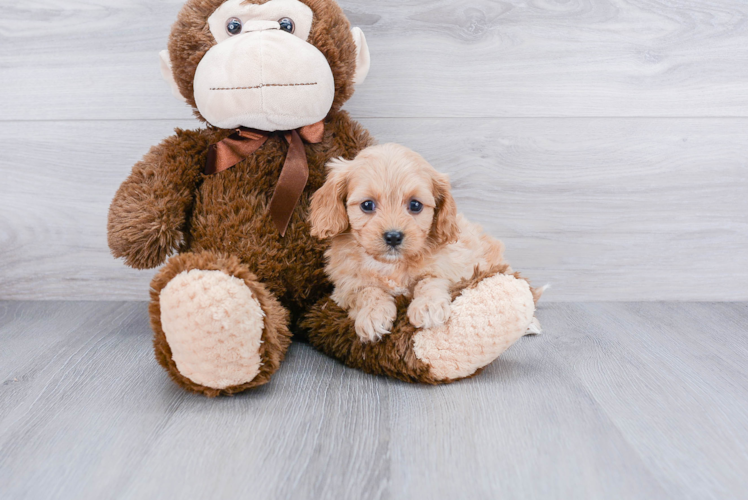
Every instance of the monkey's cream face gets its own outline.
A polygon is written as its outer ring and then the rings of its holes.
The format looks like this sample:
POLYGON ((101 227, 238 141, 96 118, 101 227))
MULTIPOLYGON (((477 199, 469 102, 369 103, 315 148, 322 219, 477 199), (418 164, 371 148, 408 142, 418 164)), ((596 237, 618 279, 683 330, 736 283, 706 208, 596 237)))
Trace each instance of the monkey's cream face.
POLYGON ((327 114, 332 104, 335 93, 333 74, 323 54, 307 40, 312 26, 313 14, 311 9, 297 0, 272 0, 262 5, 246 4, 241 0, 229 0, 216 10, 208 21, 210 30, 217 42, 205 55, 197 67, 194 82, 194 96, 198 110, 207 121, 217 127, 227 129, 243 126, 268 131, 295 129, 322 120, 327 114))

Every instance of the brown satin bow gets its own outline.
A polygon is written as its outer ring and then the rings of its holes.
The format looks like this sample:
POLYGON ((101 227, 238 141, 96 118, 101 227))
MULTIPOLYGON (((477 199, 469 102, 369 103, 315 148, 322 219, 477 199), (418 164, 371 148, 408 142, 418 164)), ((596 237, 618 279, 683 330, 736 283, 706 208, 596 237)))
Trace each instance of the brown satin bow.
MULTIPOLYGON (((270 215, 281 236, 284 236, 294 210, 306 185, 309 173, 305 149, 302 140, 312 144, 321 142, 324 134, 324 123, 322 121, 291 131, 281 132, 290 146, 269 206, 270 215)), ((241 127, 227 138, 209 147, 204 173, 209 176, 231 168, 258 150, 273 133, 241 127)))

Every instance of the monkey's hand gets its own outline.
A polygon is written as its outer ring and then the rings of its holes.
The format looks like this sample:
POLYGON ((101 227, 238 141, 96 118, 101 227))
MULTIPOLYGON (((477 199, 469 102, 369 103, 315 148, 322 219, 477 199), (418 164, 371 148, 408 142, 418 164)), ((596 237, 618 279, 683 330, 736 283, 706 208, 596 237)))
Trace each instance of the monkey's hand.
POLYGON ((177 130, 176 134, 155 147, 139 162, 135 165, 131 174, 119 188, 110 207, 108 219, 108 244, 114 256, 124 258, 127 265, 140 269, 157 267, 183 243, 186 215, 192 205, 209 141, 199 132, 177 130))

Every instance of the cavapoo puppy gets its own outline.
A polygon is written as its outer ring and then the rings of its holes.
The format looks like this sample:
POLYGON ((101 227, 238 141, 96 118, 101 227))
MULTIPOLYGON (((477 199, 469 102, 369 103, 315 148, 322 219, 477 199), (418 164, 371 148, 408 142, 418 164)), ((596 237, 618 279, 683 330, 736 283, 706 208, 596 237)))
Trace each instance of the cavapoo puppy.
MULTIPOLYGON (((483 233, 479 225, 470 222, 457 212, 447 176, 439 173, 420 155, 400 144, 384 144, 366 148, 353 160, 336 159, 328 163, 329 173, 326 182, 312 197, 310 219, 312 235, 322 239, 333 238, 328 252, 326 270, 335 287, 332 298, 342 308, 348 310, 360 338, 365 341, 376 341, 389 332, 396 317, 395 297, 401 294, 412 297, 407 313, 410 322, 417 327, 430 328, 444 324, 450 316, 450 287, 462 279, 471 277, 476 266, 483 270, 503 263, 503 243, 483 233)), ((536 300, 541 292, 534 290, 536 300)))

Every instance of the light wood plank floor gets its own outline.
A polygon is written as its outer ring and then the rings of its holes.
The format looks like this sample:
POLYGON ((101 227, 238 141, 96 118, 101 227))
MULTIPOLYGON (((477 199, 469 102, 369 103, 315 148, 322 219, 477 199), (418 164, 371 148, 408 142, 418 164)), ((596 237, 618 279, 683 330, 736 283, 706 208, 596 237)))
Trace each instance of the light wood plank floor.
POLYGON ((353 371, 299 343, 292 347, 284 365, 270 384, 248 394, 214 400, 187 394, 173 385, 152 358, 145 302, 0 302, 0 499, 200 498, 385 499, 465 498, 736 499, 748 496, 748 303, 544 303, 538 313, 548 333, 523 339, 477 378, 438 388, 410 385, 353 371))

